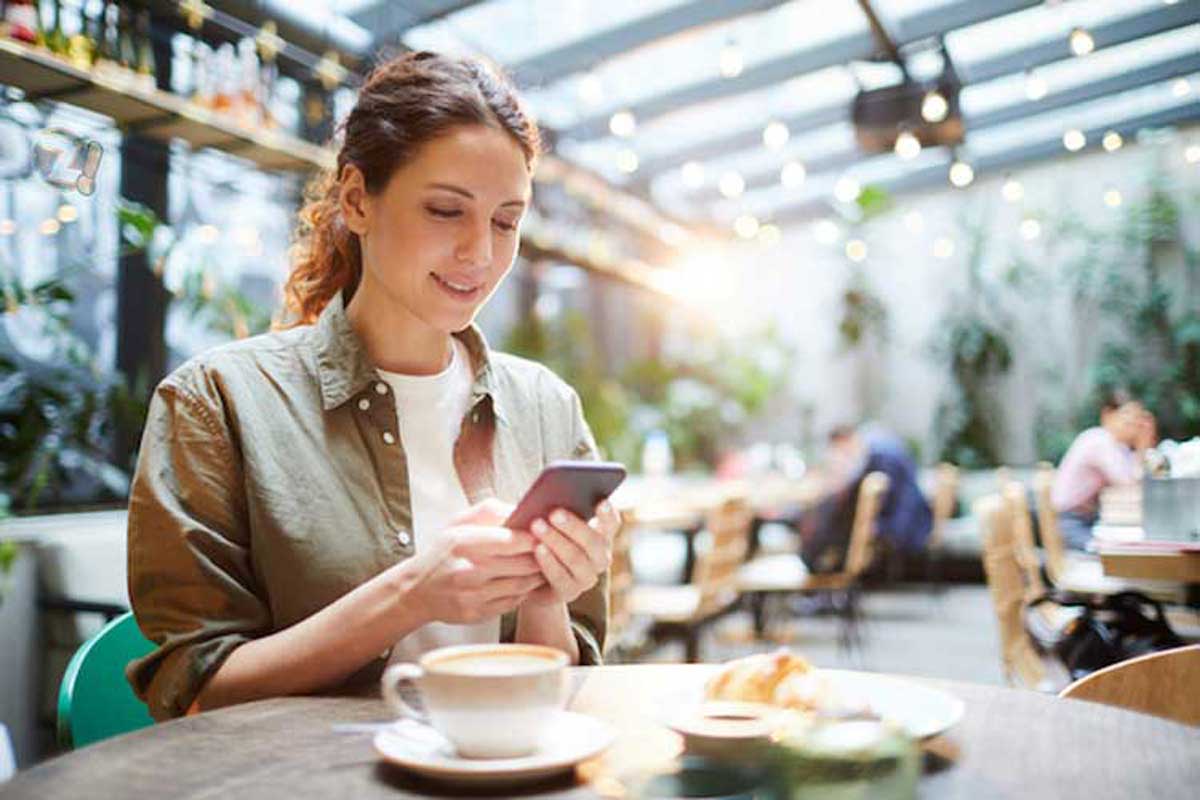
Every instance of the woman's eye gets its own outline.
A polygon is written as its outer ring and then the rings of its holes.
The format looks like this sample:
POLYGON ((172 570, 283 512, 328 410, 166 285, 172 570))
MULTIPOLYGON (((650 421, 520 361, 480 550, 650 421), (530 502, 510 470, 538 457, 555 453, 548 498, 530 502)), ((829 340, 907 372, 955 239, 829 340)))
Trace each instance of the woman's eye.
POLYGON ((518 226, 517 223, 500 220, 495 220, 494 223, 497 227, 506 232, 515 232, 518 226))
POLYGON ((460 216, 461 212, 455 209, 445 209, 433 207, 427 207, 428 212, 437 217, 442 218, 452 218, 460 216))

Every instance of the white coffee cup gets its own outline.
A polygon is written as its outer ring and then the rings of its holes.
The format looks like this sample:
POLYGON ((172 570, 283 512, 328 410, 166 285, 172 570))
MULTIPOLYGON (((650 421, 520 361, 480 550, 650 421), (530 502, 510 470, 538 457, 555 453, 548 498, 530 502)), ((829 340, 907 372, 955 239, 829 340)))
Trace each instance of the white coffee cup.
POLYGON ((382 677, 382 696, 396 714, 422 720, 426 718, 402 700, 397 687, 402 680, 416 684, 428 713, 428 722, 452 743, 460 756, 467 758, 516 758, 534 753, 545 727, 565 701, 565 669, 569 659, 563 651, 539 645, 513 644, 481 644, 439 648, 423 655, 417 663, 400 663, 387 668, 382 677))

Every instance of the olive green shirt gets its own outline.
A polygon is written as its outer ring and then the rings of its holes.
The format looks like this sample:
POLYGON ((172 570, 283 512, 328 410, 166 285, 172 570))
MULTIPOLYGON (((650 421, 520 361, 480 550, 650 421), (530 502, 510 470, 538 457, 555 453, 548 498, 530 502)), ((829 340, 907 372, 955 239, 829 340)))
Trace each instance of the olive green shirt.
MULTIPOLYGON (((390 387, 380 379, 345 314, 345 299, 335 296, 316 323, 224 345, 191 359, 162 381, 152 398, 130 497, 128 531, 128 590, 139 627, 158 649, 128 665, 127 677, 156 720, 185 714, 205 682, 235 647, 299 622, 413 553, 412 515, 405 455, 390 387)), ((467 347, 474 376, 470 405, 454 447, 454 464, 467 498, 474 503, 491 496, 515 503, 550 460, 596 457, 596 448, 576 393, 543 365, 492 351, 473 325, 456 335, 467 347)), ((569 606, 582 663, 599 663, 606 630, 608 581, 606 576, 569 606)), ((350 685, 378 679, 386 653, 351 677, 350 685)), ((502 619, 501 640, 513 639, 515 613, 502 619)))

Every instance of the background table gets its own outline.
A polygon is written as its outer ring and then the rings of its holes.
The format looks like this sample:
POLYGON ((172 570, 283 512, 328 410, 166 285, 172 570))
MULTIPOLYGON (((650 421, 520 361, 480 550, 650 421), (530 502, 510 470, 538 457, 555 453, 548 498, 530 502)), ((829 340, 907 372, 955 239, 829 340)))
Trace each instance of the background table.
MULTIPOLYGON (((418 782, 382 762, 373 751, 370 731, 336 733, 334 724, 378 722, 387 716, 378 698, 314 697, 267 700, 202 714, 102 742, 23 772, 0 790, 0 798, 232 798, 382 798, 451 796, 456 792, 434 784, 418 782)), ((1200 782, 1200 730, 1131 712, 1022 690, 942 681, 921 681, 958 695, 966 702, 966 718, 946 736, 932 740, 919 796, 928 798, 1175 798, 1192 796, 1200 782)), ((680 740, 654 718, 664 698, 702 684, 713 667, 706 665, 631 665, 572 670, 572 708, 609 720, 619 732, 617 742, 604 757, 579 767, 580 783, 568 778, 520 794, 542 798, 591 798, 611 792, 613 776, 674 756, 680 740)))

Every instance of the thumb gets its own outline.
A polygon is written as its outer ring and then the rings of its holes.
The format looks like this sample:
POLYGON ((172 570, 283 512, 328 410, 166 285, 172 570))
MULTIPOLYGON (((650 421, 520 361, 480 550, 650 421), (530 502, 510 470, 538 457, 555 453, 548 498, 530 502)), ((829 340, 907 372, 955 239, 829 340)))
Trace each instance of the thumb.
POLYGON ((473 525, 496 526, 501 525, 510 515, 515 507, 511 504, 506 503, 492 496, 470 507, 455 517, 453 521, 454 525, 473 525))

